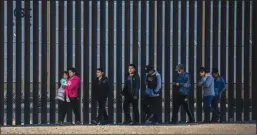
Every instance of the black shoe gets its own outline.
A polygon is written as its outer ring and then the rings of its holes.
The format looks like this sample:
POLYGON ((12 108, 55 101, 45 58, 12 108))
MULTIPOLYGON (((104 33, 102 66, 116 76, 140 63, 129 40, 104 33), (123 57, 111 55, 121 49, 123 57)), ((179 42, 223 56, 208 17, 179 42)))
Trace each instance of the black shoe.
POLYGON ((97 120, 92 120, 91 124, 95 125, 99 125, 101 123, 97 120))
POLYGON ((61 126, 65 124, 61 121, 60 121, 56 124, 61 126))
POLYGON ((212 123, 209 121, 205 120, 200 123, 212 123))
POLYGON ((178 121, 170 121, 169 124, 178 124, 178 121))
POLYGON ((139 125, 139 122, 133 122, 132 125, 139 125))
POLYGON ((159 125, 161 123, 157 122, 152 122, 153 125, 159 125))
POLYGON ((122 123, 125 125, 132 125, 133 123, 133 121, 126 121, 122 123))
POLYGON ((190 120, 185 122, 188 124, 191 124, 196 122, 194 120, 190 120))
POLYGON ((78 121, 74 124, 77 125, 81 125, 81 123, 82 122, 78 121))

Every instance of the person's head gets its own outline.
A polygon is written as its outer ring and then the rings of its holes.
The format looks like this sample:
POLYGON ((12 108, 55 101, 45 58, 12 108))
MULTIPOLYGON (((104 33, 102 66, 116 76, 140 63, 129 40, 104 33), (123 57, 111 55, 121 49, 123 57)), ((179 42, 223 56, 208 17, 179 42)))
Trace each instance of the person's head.
POLYGON ((185 73, 184 72, 185 69, 183 64, 178 64, 176 67, 175 71, 179 74, 185 73))
POLYGON ((147 67, 146 65, 145 72, 148 74, 153 74, 155 71, 153 66, 149 65, 147 67))
POLYGON ((69 73, 69 77, 74 77, 76 74, 76 69, 74 68, 69 68, 68 73, 69 73))
POLYGON ((212 74, 214 78, 217 78, 219 76, 219 72, 217 68, 213 68, 212 74))
POLYGON ((136 69, 136 66, 134 64, 130 64, 128 67, 128 70, 129 74, 134 74, 136 69))
POLYGON ((68 71, 63 71, 62 73, 62 77, 66 79, 70 76, 69 75, 68 71))
POLYGON ((104 74, 104 70, 101 68, 97 68, 96 73, 96 77, 98 77, 98 78, 103 76, 104 74))
POLYGON ((204 67, 200 67, 199 72, 201 77, 204 77, 208 72, 208 70, 204 67))

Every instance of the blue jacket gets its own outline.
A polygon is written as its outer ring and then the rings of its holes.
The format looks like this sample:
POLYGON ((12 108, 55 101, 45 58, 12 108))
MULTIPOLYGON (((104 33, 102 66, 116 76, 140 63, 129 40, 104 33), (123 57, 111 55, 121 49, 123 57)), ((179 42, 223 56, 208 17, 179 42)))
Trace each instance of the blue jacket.
MULTIPOLYGON (((147 87, 146 92, 147 93, 156 93, 151 96, 160 96, 160 91, 162 86, 162 82, 160 73, 156 71, 151 75, 155 75, 156 77, 156 82, 157 80, 156 84, 156 88, 152 90, 154 91, 150 92, 147 92, 147 91, 151 90, 150 91, 153 89, 149 89, 148 85, 148 81, 146 80, 146 89, 147 87)), ((147 79, 147 77, 145 78, 147 79)), ((149 94, 145 94, 147 95, 149 94)))
POLYGON ((189 95, 191 86, 191 78, 189 73, 187 72, 183 72, 185 73, 179 74, 176 75, 176 79, 175 82, 178 83, 179 83, 178 90, 179 93, 183 95, 189 95))
POLYGON ((203 96, 215 96, 214 87, 214 79, 210 73, 209 73, 207 74, 206 75, 206 76, 200 80, 199 85, 203 87, 203 96))
POLYGON ((214 87, 215 93, 215 95, 219 95, 225 90, 225 86, 226 84, 223 78, 224 77, 219 76, 219 77, 214 79, 214 85, 215 89, 214 87))

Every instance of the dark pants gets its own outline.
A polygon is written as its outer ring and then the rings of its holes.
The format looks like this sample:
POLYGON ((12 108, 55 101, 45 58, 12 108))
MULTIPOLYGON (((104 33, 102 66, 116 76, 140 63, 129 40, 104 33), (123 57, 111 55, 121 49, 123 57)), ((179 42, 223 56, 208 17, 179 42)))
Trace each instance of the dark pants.
POLYGON ((131 97, 126 97, 125 95, 124 105, 123 103, 123 108, 125 116, 125 121, 128 122, 132 121, 131 119, 130 112, 130 106, 132 103, 133 111, 134 119, 132 120, 135 122, 139 122, 139 116, 138 103, 138 99, 134 99, 131 97))
POLYGON ((97 121, 102 121, 103 120, 107 121, 108 119, 108 117, 106 109, 106 104, 107 98, 105 98, 97 100, 99 108, 98 106, 98 112, 97 121))
POLYGON ((210 112, 212 111, 213 116, 214 116, 213 118, 217 116, 217 110, 216 110, 217 108, 213 106, 214 104, 212 103, 215 103, 216 105, 215 101, 216 103, 216 100, 214 96, 205 96, 203 97, 204 107, 204 120, 205 122, 209 122, 210 120, 210 112))
POLYGON ((63 101, 59 101, 59 120, 60 122, 64 122, 64 119, 67 113, 67 111, 68 109, 72 109, 75 115, 75 118, 76 122, 80 122, 80 115, 79 106, 79 102, 78 98, 72 98, 71 97, 70 102, 63 101))
POLYGON ((194 121, 194 116, 192 114, 188 104, 188 96, 179 94, 176 94, 174 97, 174 101, 173 99, 174 104, 172 118, 172 122, 177 122, 178 120, 178 113, 180 106, 183 106, 183 108, 186 112, 189 118, 189 121, 194 121))
POLYGON ((220 111, 218 105, 218 104, 220 101, 220 95, 216 95, 213 99, 212 104, 213 112, 214 112, 212 117, 212 121, 218 121, 220 116, 220 111))
POLYGON ((162 113, 161 115, 162 110, 161 97, 157 96, 159 97, 145 97, 144 100, 144 110, 147 116, 147 120, 151 121, 152 122, 156 122, 161 123, 162 121, 162 113), (151 117, 152 116, 154 117, 151 117))

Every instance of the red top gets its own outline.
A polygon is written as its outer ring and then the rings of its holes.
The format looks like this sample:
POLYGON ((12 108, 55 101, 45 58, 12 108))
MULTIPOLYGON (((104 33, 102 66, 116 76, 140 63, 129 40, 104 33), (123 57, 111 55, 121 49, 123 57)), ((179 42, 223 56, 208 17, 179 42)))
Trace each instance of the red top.
POLYGON ((80 84, 80 78, 77 76, 75 76, 68 79, 68 84, 65 88, 65 93, 66 97, 73 98, 77 98, 78 96, 78 91, 80 84))

